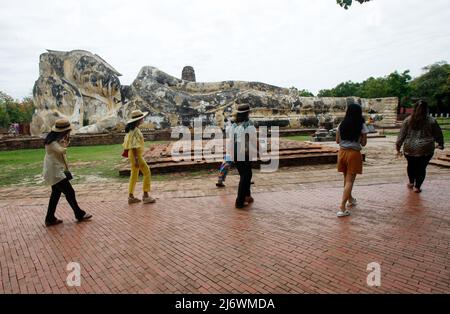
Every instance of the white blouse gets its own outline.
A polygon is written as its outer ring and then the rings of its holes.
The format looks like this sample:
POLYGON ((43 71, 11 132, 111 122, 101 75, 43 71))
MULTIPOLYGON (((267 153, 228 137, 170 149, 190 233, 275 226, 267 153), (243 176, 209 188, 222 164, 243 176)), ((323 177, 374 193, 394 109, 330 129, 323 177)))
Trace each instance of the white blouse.
POLYGON ((56 141, 55 141, 50 144, 45 146, 46 154, 44 159, 43 174, 45 183, 49 185, 53 185, 61 181, 66 178, 64 173, 65 167, 63 154, 67 153, 66 152, 66 148, 56 141))

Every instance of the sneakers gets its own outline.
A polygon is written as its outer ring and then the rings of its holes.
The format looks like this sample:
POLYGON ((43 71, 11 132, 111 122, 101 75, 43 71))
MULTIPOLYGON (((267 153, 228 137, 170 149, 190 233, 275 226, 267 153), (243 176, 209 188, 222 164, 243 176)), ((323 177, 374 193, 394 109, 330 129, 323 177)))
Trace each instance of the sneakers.
POLYGON ((347 210, 344 211, 340 210, 337 213, 337 217, 342 218, 340 217, 345 217, 350 215, 350 212, 347 210))
POLYGON ((155 203, 156 200, 150 196, 148 197, 144 197, 143 199, 143 203, 146 204, 151 203, 155 203))
MULTIPOLYGON (((157 200, 155 199, 150 196, 147 197, 143 197, 142 201, 144 204, 153 203, 157 200)), ((132 204, 141 202, 141 200, 140 199, 133 196, 134 197, 128 197, 128 204, 132 204)))
POLYGON ((141 202, 141 200, 135 197, 128 197, 128 204, 132 204, 141 202))
POLYGON ((224 185, 222 181, 220 181, 216 183, 216 186, 220 188, 223 187, 225 187, 225 183, 224 185))

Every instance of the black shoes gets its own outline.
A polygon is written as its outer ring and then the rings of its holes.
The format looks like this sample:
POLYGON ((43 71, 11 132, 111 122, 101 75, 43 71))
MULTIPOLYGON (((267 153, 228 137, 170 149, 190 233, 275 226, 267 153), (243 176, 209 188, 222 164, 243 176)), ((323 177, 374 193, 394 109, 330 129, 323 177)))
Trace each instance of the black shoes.
POLYGON ((80 222, 88 220, 92 218, 93 216, 91 214, 85 213, 83 217, 79 218, 77 218, 78 222, 80 222))
POLYGON ((63 220, 57 219, 56 219, 52 221, 45 221, 45 226, 48 227, 56 225, 63 223, 63 220))
MULTIPOLYGON (((56 225, 63 223, 63 220, 62 220, 55 218, 54 220, 50 221, 45 220, 45 226, 48 227, 56 225)), ((79 222, 85 221, 91 219, 93 216, 90 214, 86 213, 80 218, 76 218, 78 221, 79 222)))

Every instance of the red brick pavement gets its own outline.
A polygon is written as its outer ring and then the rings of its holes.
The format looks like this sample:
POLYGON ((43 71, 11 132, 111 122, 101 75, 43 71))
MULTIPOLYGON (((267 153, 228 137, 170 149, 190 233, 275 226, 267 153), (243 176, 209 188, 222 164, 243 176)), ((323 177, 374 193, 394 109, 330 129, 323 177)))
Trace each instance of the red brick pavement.
POLYGON ((109 200, 93 201, 92 197, 80 199, 80 205, 94 214, 93 220, 85 223, 76 223, 66 202, 62 199, 57 212, 65 224, 45 229, 43 222, 47 199, 28 199, 17 205, 13 203, 0 209, 0 293, 84 293, 88 292, 111 293, 356 293, 450 293, 450 215, 449 178, 429 180, 423 194, 413 194, 400 183, 356 186, 355 191, 359 204, 348 218, 338 219, 335 214, 342 189, 335 186, 274 192, 255 193, 255 203, 246 210, 233 209, 235 190, 228 188, 231 195, 224 195, 189 198, 160 198, 156 204, 128 206, 125 201, 109 200), (375 261, 381 264, 381 288, 367 287, 367 264, 375 261), (66 265, 71 261, 81 263, 81 287, 68 287, 66 265))

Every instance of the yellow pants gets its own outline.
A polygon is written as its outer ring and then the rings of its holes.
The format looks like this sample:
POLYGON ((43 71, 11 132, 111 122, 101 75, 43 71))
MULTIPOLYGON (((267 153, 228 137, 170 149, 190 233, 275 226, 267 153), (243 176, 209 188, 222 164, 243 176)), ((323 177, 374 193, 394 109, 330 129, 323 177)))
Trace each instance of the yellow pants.
POLYGON ((143 192, 150 192, 151 184, 151 173, 149 167, 143 157, 142 150, 137 148, 137 156, 139 164, 139 168, 136 167, 135 156, 131 148, 129 151, 129 158, 131 165, 131 174, 129 184, 129 194, 133 194, 139 175, 139 171, 141 171, 144 177, 143 184, 143 192))

